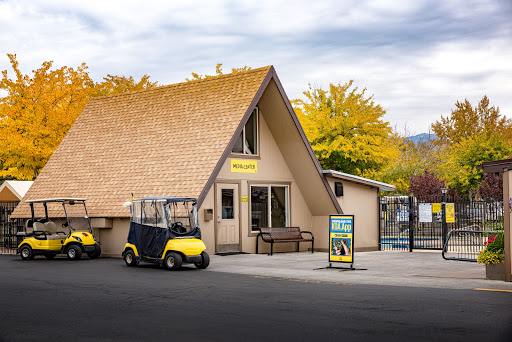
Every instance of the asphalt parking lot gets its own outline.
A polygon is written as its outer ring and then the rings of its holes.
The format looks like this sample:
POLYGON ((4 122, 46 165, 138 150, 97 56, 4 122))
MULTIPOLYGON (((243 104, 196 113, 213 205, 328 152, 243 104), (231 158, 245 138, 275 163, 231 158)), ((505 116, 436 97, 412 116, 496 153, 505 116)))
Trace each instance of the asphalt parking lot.
MULTIPOLYGON (((0 299, 2 304, 0 312, 0 341, 78 340, 83 341, 160 341, 178 338, 189 341, 292 341, 346 339, 362 341, 430 340, 449 341, 509 341, 512 318, 512 293, 463 288, 420 286, 416 283, 403 286, 380 284, 377 278, 374 284, 366 284, 363 278, 370 277, 372 271, 308 270, 308 276, 292 270, 307 268, 299 263, 302 259, 315 260, 305 253, 286 253, 270 257, 263 255, 212 256, 211 267, 206 270, 187 267, 180 271, 168 271, 149 264, 134 268, 126 267, 121 259, 109 259, 70 261, 66 259, 22 261, 18 256, 0 256, 0 299), (252 270, 250 258, 260 260, 252 270), (309 280, 312 274, 319 275, 309 280)), ((479 279, 487 285, 504 285, 479 279)), ((383 259, 374 254, 372 258, 383 259)))

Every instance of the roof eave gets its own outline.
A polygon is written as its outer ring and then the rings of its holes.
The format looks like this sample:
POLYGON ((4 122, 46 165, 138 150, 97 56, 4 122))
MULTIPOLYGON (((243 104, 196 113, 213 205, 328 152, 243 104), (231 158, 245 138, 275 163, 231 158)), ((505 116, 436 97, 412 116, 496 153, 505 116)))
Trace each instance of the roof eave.
POLYGON ((356 183, 373 187, 379 188, 379 191, 396 191, 396 187, 393 185, 381 182, 376 181, 362 177, 357 176, 332 170, 324 170, 323 172, 324 176, 333 178, 338 179, 350 181, 356 183))

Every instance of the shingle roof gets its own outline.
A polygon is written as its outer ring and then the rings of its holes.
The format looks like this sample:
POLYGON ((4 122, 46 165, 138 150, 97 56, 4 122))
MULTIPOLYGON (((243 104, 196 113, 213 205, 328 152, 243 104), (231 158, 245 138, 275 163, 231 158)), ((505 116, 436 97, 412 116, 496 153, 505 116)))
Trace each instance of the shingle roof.
MULTIPOLYGON (((149 196, 176 196, 197 198, 200 194, 268 73, 273 68, 269 66, 236 74, 232 74, 117 95, 91 99, 28 192, 24 199, 60 197, 86 197, 90 217, 129 217, 129 210, 121 205, 131 198, 131 192, 137 198, 149 196)), ((28 204, 20 204, 12 216, 25 217, 29 214, 28 204)))

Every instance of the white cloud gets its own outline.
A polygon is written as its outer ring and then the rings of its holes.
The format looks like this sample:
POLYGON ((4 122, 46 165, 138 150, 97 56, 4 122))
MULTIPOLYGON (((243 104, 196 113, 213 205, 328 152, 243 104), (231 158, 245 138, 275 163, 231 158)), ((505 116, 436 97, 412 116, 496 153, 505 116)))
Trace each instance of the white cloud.
POLYGON ((71 2, 63 0, 13 1, 0 1, 0 70, 9 69, 6 53, 17 53, 22 71, 28 73, 46 60, 55 60, 55 66, 74 66, 87 62, 92 77, 98 80, 108 73, 140 76, 148 74, 163 84, 181 82, 193 72, 213 74, 216 62, 224 62, 224 70, 245 65, 256 67, 274 64, 290 99, 300 97, 310 81, 325 86, 330 82, 337 83, 355 79, 358 86, 365 87, 387 110, 386 120, 401 127, 406 121, 412 132, 426 132, 430 123, 449 113, 456 101, 466 98, 475 103, 484 95, 488 95, 492 103, 500 106, 502 113, 512 116, 511 79, 512 73, 512 28, 502 3, 490 0, 410 1, 269 1, 151 1, 87 1, 71 2))

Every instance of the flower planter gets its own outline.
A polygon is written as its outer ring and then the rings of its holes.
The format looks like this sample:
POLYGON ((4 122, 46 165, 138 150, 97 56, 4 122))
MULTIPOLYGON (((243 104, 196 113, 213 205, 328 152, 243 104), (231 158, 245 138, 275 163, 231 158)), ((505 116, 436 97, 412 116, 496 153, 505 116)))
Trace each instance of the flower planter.
POLYGON ((486 279, 489 280, 500 280, 504 281, 506 280, 505 271, 505 264, 503 260, 501 263, 497 264, 490 265, 486 265, 486 279))

